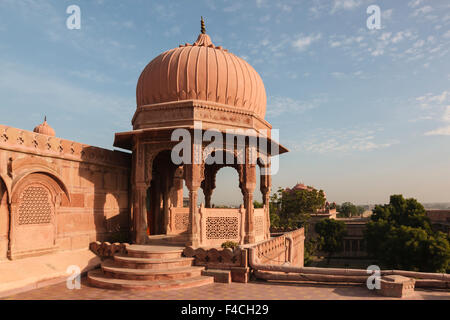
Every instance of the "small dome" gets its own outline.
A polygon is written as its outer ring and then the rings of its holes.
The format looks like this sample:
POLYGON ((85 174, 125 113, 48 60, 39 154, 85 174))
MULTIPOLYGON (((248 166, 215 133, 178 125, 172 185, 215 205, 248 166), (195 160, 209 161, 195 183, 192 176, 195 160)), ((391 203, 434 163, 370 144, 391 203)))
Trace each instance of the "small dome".
POLYGON ((250 64, 219 46, 215 46, 208 35, 204 33, 204 29, 202 25, 202 32, 194 44, 185 44, 165 52, 158 56, 149 63, 142 72, 137 84, 136 95, 137 106, 149 105, 160 103, 187 100, 198 100, 209 101, 226 105, 236 109, 253 112, 263 119, 266 111, 266 93, 262 79, 250 64))
POLYGON ((53 128, 49 126, 46 120, 46 116, 44 119, 44 122, 35 127, 33 131, 36 133, 42 134, 50 136, 55 136, 55 132, 53 128))

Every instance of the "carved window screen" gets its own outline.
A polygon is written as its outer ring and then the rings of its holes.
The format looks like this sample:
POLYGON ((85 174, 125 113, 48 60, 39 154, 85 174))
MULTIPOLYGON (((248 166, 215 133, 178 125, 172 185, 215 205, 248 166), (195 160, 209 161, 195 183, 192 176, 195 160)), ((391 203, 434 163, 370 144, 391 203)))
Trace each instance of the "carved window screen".
POLYGON ((239 231, 238 217, 208 217, 206 220, 206 235, 207 239, 237 239, 239 235, 238 231, 239 231))
POLYGON ((18 213, 19 219, 19 225, 34 224, 46 224, 51 222, 52 209, 52 205, 50 199, 50 195, 48 190, 41 186, 33 185, 27 187, 20 196, 19 203, 18 213))

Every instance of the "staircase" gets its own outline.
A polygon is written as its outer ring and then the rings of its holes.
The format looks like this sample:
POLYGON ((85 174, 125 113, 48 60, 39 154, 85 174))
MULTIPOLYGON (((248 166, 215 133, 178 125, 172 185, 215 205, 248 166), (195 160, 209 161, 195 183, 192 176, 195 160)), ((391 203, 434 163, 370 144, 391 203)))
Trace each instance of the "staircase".
POLYGON ((130 245, 127 249, 127 254, 115 254, 112 259, 105 260, 99 269, 88 272, 88 283, 94 286, 106 289, 125 290, 148 290, 146 291, 177 289, 194 287, 213 283, 215 278, 207 276, 202 276, 201 273, 204 267, 193 266, 194 258, 181 257, 184 247, 169 245, 163 245, 155 242, 155 244, 147 245, 130 245))

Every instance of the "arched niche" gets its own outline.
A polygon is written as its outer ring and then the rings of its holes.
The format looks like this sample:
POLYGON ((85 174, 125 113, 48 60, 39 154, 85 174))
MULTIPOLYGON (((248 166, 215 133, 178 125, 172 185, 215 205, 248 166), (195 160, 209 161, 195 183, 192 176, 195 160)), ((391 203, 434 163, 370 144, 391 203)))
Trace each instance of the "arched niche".
POLYGON ((38 172, 28 174, 15 184, 12 192, 11 199, 9 258, 14 259, 39 255, 51 252, 57 249, 55 244, 57 231, 57 223, 56 219, 62 196, 66 196, 64 191, 61 187, 61 181, 57 181, 51 176, 47 174, 38 172))

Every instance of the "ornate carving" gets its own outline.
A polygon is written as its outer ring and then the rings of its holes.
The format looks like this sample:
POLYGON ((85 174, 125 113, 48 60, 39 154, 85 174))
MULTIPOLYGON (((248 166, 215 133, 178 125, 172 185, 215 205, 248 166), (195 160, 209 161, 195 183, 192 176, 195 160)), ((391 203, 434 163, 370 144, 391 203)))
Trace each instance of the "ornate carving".
POLYGON ((130 155, 126 153, 104 149, 53 137, 49 140, 46 135, 38 134, 33 132, 0 125, 0 144, 6 144, 8 148, 15 147, 14 149, 44 156, 48 154, 64 159, 66 155, 70 155, 71 160, 86 161, 102 164, 111 164, 115 166, 130 167, 130 155), (88 157, 85 156, 89 153, 88 157))
POLYGON ((49 191, 45 188, 41 186, 37 185, 31 185, 24 190, 20 196, 19 203, 19 225, 30 224, 46 224, 51 222, 52 210, 52 204, 50 200, 50 196, 49 191))
POLYGON ((256 217, 255 218, 255 231, 256 235, 262 235, 263 233, 263 221, 264 217, 262 216, 258 216, 256 217))
POLYGON ((184 249, 183 254, 186 257, 195 257, 195 266, 206 266, 209 268, 227 268, 241 266, 246 266, 246 261, 244 257, 246 256, 246 251, 241 249, 237 248, 233 250, 229 248, 219 250, 214 248, 210 249, 206 249, 200 248, 195 249, 189 246, 184 249))
POLYGON ((207 217, 206 220, 206 239, 237 239, 239 236, 239 226, 237 217, 207 217))
POLYGON ((102 258, 111 257, 115 255, 116 253, 121 254, 126 254, 127 252, 127 248, 129 245, 129 243, 113 243, 96 241, 97 242, 92 242, 89 247, 91 251, 97 255, 102 258))
POLYGON ((180 230, 188 230, 189 226, 189 212, 186 213, 178 212, 175 215, 175 229, 179 231, 180 230))

